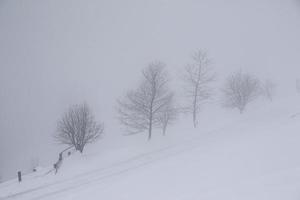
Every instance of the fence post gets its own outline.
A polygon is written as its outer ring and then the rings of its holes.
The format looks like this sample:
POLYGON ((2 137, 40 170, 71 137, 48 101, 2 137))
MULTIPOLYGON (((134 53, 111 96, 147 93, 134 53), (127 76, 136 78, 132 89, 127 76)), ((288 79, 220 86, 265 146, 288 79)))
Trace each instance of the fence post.
POLYGON ((21 171, 18 171, 18 178, 19 184, 22 180, 22 178, 21 171))

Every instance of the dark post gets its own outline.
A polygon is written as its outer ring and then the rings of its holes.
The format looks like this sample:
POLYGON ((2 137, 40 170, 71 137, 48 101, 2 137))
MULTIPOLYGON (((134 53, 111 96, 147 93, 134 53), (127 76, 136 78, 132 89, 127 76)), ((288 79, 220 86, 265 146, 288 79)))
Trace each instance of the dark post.
POLYGON ((18 178, 19 184, 22 180, 22 178, 21 171, 18 171, 18 178))

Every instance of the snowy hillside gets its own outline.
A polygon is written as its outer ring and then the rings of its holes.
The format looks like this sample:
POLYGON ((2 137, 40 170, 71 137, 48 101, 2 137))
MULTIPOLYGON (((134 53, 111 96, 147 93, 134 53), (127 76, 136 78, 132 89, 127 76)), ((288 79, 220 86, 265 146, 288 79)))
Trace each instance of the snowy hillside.
POLYGON ((189 200, 300 200, 300 39, 300 0, 290 0, 99 0, 0 0, 0 189, 0 200, 189 200), (63 156, 58 153, 69 147, 74 149, 66 151, 63 156), (16 176, 22 172, 22 180, 19 184, 16 176))
MULTIPOLYGON (((298 0, 251 0, 247 1, 225 0, 126 0, 43 0, 0 0, 0 95, 1 99, 0 126, 0 161, 0 175, 2 180, 12 179, 18 170, 29 171, 32 158, 39 158, 41 165, 51 165, 61 147, 54 142, 52 136, 56 129, 57 121, 69 106, 86 101, 90 106, 98 120, 105 124, 106 137, 122 135, 120 124, 116 119, 116 99, 121 97, 128 89, 133 89, 140 79, 142 69, 154 60, 160 60, 166 64, 173 82, 179 82, 173 88, 176 95, 183 96, 180 78, 181 71, 191 60, 190 55, 197 49, 207 50, 212 62, 212 66, 217 74, 218 87, 221 87, 227 76, 241 68, 263 80, 271 79, 283 90, 290 88, 294 89, 296 78, 299 78, 300 26, 300 16, 298 0), (22 146, 21 150, 12 151, 11 146, 22 146)), ((108 144, 107 140, 100 145, 108 144)))
POLYGON ((242 116, 232 112, 228 112, 203 119, 203 126, 205 130, 192 132, 185 132, 184 126, 166 136, 146 143, 138 136, 127 138, 128 141, 117 148, 103 150, 95 145, 88 149, 83 155, 74 154, 64 160, 62 167, 55 176, 54 173, 46 174, 49 167, 24 177, 24 181, 20 184, 15 180, 9 181, 0 185, 0 199, 20 199, 24 200, 35 199, 98 199, 114 200, 127 199, 155 199, 160 200, 171 199, 186 200, 190 199, 225 200, 239 199, 272 200, 295 200, 300 198, 300 159, 299 155, 300 147, 299 142, 300 116, 295 115, 300 109, 300 105, 295 109, 297 98, 276 101, 270 104, 254 105, 251 111, 242 116))

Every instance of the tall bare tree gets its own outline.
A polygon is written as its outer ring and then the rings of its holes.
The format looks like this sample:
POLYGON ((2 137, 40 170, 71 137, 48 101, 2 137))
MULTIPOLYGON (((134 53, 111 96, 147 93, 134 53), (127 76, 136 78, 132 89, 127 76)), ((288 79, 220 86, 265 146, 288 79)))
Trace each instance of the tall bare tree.
POLYGON ((168 81, 168 77, 167 73, 165 69, 165 65, 161 62, 154 62, 149 64, 149 66, 142 71, 143 79, 139 87, 135 90, 128 92, 126 96, 122 100, 118 100, 119 107, 118 109, 120 122, 127 127, 130 134, 139 133, 148 130, 148 140, 150 140, 152 135, 152 129, 156 126, 160 126, 159 118, 161 113, 165 108, 168 104, 169 100, 172 95, 167 85, 168 81))
POLYGON ((223 89, 224 97, 224 106, 231 108, 238 108, 241 114, 245 109, 247 105, 247 104, 256 99, 260 94, 260 81, 256 78, 248 74, 244 73, 241 72, 243 71, 239 71, 228 78, 223 89))
POLYGON ((82 153, 86 144, 91 143, 97 140, 104 132, 104 128, 103 124, 98 124, 95 120, 87 104, 83 104, 71 106, 68 111, 64 115, 60 121, 58 122, 57 133, 54 137, 59 142, 70 146, 74 146, 76 150, 80 151, 82 153))
POLYGON ((210 85, 214 80, 215 75, 210 64, 210 60, 207 55, 207 53, 199 50, 192 55, 193 63, 186 66, 183 78, 186 85, 185 91, 189 100, 189 104, 186 108, 186 111, 192 113, 193 119, 193 124, 195 128, 198 123, 197 118, 201 108, 202 104, 211 97, 212 93, 212 89, 211 89, 210 85))

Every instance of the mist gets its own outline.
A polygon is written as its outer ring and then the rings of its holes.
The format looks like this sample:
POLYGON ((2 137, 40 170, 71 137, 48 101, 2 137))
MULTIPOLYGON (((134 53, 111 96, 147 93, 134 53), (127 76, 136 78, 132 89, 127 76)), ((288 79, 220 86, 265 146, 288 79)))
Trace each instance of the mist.
POLYGON ((142 1, 88 0, 84 1, 74 0, 49 0, 45 1, 31 0, 1 0, 0 5, 0 127, 0 175, 5 179, 13 178, 19 169, 28 170, 32 159, 39 158, 41 165, 51 165, 63 147, 54 142, 52 135, 56 132, 57 122, 65 111, 71 105, 83 102, 88 102, 97 118, 105 123, 105 136, 97 145, 109 145, 109 137, 121 140, 124 136, 119 123, 116 118, 116 100, 128 90, 136 85, 140 79, 141 70, 150 62, 160 60, 166 64, 176 85, 180 71, 190 60, 191 53, 198 49, 205 49, 211 58, 220 84, 228 74, 240 69, 264 79, 271 79, 275 81, 281 94, 294 92, 296 78, 300 76, 300 63, 299 59, 300 45, 300 9, 299 2, 292 0, 255 0, 251 1, 221 0, 196 0, 176 1, 162 0, 142 1))

